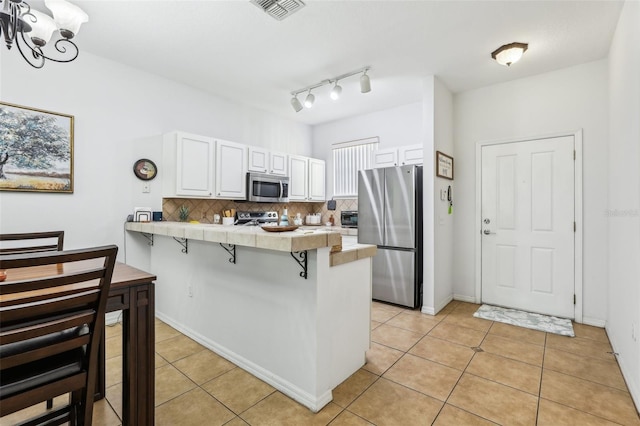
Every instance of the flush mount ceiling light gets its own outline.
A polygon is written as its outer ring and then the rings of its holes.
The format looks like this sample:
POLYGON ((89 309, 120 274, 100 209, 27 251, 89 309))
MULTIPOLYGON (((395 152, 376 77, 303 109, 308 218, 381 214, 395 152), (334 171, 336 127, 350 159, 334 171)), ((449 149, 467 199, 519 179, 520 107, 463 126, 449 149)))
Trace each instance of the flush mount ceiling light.
POLYGON ((71 40, 79 31, 81 24, 88 21, 88 15, 76 6, 64 0, 45 0, 45 5, 53 13, 53 18, 46 14, 36 10, 32 10, 28 3, 22 0, 0 0, 0 35, 4 35, 4 40, 8 50, 15 44, 25 60, 35 68, 43 68, 46 59, 56 62, 71 62, 77 58, 79 51, 76 45, 71 40), (50 40, 56 29, 60 36, 53 45, 57 53, 53 52, 57 57, 46 56, 42 49, 50 40))
POLYGON ((366 74, 371 68, 368 66, 355 71, 340 75, 300 89, 291 92, 292 98, 290 102, 295 111, 298 112, 302 110, 302 106, 297 97, 300 93, 309 92, 303 105, 307 108, 311 108, 315 100, 315 96, 310 92, 313 90, 322 86, 333 84, 334 86, 330 93, 331 100, 339 100, 343 88, 338 83, 338 81, 361 73, 360 84, 361 93, 367 93, 371 91, 370 77, 366 74))
POLYGON ((523 43, 516 42, 508 44, 502 46, 493 52, 491 53, 491 57, 495 60, 502 65, 509 66, 514 63, 520 60, 524 53, 528 48, 528 43, 523 43))

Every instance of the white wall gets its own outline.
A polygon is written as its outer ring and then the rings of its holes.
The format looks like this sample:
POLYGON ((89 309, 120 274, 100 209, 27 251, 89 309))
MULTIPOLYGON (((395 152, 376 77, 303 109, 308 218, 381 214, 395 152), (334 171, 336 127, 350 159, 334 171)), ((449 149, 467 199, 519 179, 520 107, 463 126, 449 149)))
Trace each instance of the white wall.
POLYGON ((421 133, 422 129, 422 103, 418 102, 389 109, 314 126, 312 130, 313 140, 312 157, 326 160, 327 192, 327 198, 331 198, 333 194, 333 177, 332 144, 342 142, 378 136, 380 141, 379 148, 383 149, 422 143, 421 133))
POLYGON ((47 63, 42 70, 31 69, 16 51, 2 48, 0 52, 0 101, 68 114, 75 116, 74 158, 75 188, 74 194, 56 194, 0 192, 0 233, 65 229, 65 246, 71 248, 99 244, 114 243, 120 246, 120 260, 123 253, 123 221, 136 205, 161 209, 161 176, 151 182, 151 194, 142 194, 141 182, 133 176, 132 167, 135 160, 147 156, 161 166, 160 134, 174 130, 181 130, 303 155, 311 155, 311 131, 309 126, 289 121, 265 112, 241 106, 220 98, 211 96, 174 82, 82 52, 77 60, 70 64, 47 63))
POLYGON ((583 128, 583 228, 584 232, 583 251, 583 322, 603 326, 607 316, 607 220, 604 213, 607 208, 608 76, 606 59, 556 71, 454 95, 455 186, 455 213, 453 278, 455 298, 475 297, 474 241, 475 235, 475 205, 476 201, 475 148, 478 141, 504 140, 574 131, 583 128))
POLYGON ((610 119, 609 140, 609 183, 608 212, 609 248, 608 257, 609 309, 606 329, 614 350, 618 354, 618 361, 636 405, 640 410, 640 308, 640 261, 640 79, 640 2, 627 1, 623 8, 609 54, 609 115, 610 119))

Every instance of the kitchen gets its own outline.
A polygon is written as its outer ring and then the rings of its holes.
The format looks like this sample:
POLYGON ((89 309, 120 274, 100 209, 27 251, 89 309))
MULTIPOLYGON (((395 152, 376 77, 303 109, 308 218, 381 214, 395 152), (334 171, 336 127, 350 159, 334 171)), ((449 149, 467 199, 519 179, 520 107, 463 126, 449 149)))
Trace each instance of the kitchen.
MULTIPOLYGON (((138 158, 151 158, 161 165, 161 149, 157 144, 158 136, 177 129, 319 159, 327 159, 327 188, 333 188, 333 168, 330 160, 331 144, 378 135, 387 148, 421 144, 425 145, 425 175, 433 178, 433 152, 437 149, 455 156, 454 213, 448 216, 446 202, 425 199, 425 241, 436 239, 425 247, 425 270, 432 271, 425 278, 426 295, 422 308, 436 310, 448 297, 475 302, 472 240, 468 236, 474 234, 474 143, 479 139, 495 139, 583 128, 591 143, 585 153, 585 316, 600 325, 610 324, 620 330, 618 339, 634 351, 626 331, 635 316, 617 307, 625 287, 612 294, 606 284, 614 279, 621 266, 615 255, 625 235, 601 213, 623 201, 608 202, 602 195, 610 192, 615 201, 634 188, 615 187, 615 179, 608 185, 609 173, 604 158, 632 161, 617 153, 616 145, 593 142, 609 140, 609 127, 604 121, 609 109, 607 73, 610 65, 604 56, 542 75, 525 76, 510 82, 453 94, 436 78, 425 77, 413 101, 315 126, 243 106, 161 77, 85 51, 72 67, 48 65, 41 71, 25 68, 19 56, 2 48, 1 100, 76 115, 75 167, 77 188, 73 195, 2 193, 2 227, 7 232, 18 223, 37 224, 40 229, 49 229, 60 223, 75 230, 67 236, 71 246, 88 245, 97 241, 124 243, 123 223, 135 206, 150 206, 154 210, 163 210, 159 177, 150 183, 150 193, 143 193, 140 183, 131 173, 131 166, 138 158), (513 107, 513 92, 524 92, 521 99, 543 99, 549 102, 513 107), (496 109, 507 122, 518 123, 513 130, 488 112, 496 109), (45 205, 47 210, 33 209, 34 205, 45 205), (520 117, 537 117, 523 123, 520 117), (29 82, 20 88, 14 81, 29 82), (608 298, 613 306, 600 303, 608 298), (576 110, 575 99, 582 100, 576 110), (600 243, 611 238, 609 245, 600 243)), ((145 240, 126 237, 127 261, 145 270, 150 267, 145 240)), ((295 87, 286 87, 282 98, 288 109, 288 91, 295 87)), ((371 73, 373 95, 376 91, 375 68, 371 73)), ((501 73, 518 71, 515 65, 510 69, 498 69, 501 73)), ((488 51, 475 54, 488 58, 488 51)), ((629 174, 634 167, 624 167, 629 174)))

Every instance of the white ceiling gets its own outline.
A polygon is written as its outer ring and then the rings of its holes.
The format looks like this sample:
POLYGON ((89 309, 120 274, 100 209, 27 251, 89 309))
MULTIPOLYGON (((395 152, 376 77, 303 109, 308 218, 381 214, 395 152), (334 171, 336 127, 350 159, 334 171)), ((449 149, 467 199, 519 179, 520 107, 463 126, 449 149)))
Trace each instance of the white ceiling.
POLYGON ((347 1, 307 0, 305 8, 282 21, 277 21, 246 0, 212 1, 121 1, 71 0, 89 13, 90 21, 83 26, 76 39, 81 50, 157 74, 215 95, 258 108, 307 124, 316 124, 422 100, 421 78, 428 75, 437 75, 451 91, 458 92, 541 73, 606 57, 622 5, 620 1, 347 1), (329 85, 314 91, 316 102, 313 108, 295 113, 290 105, 291 91, 358 69, 369 64, 372 92, 360 95, 357 76, 342 80, 343 92, 339 102, 328 99, 329 85), (521 61, 509 68, 498 65, 489 56, 500 45, 515 41, 529 43, 529 49, 521 61))

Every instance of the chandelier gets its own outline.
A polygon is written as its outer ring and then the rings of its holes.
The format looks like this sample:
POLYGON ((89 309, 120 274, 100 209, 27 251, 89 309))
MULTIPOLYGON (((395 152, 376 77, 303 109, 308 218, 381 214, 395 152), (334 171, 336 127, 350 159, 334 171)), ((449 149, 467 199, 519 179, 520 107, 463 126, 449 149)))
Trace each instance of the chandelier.
POLYGON ((0 35, 4 35, 4 40, 8 50, 15 44, 23 57, 33 68, 43 68, 46 59, 56 62, 71 62, 77 58, 79 51, 76 45, 71 40, 78 32, 81 24, 88 21, 88 15, 78 7, 64 0, 45 0, 45 6, 53 13, 53 18, 48 15, 37 10, 32 10, 28 3, 22 0, 0 0, 0 35), (43 49, 50 41, 56 29, 60 37, 53 44, 55 51, 51 50, 55 57, 44 53, 43 49))

